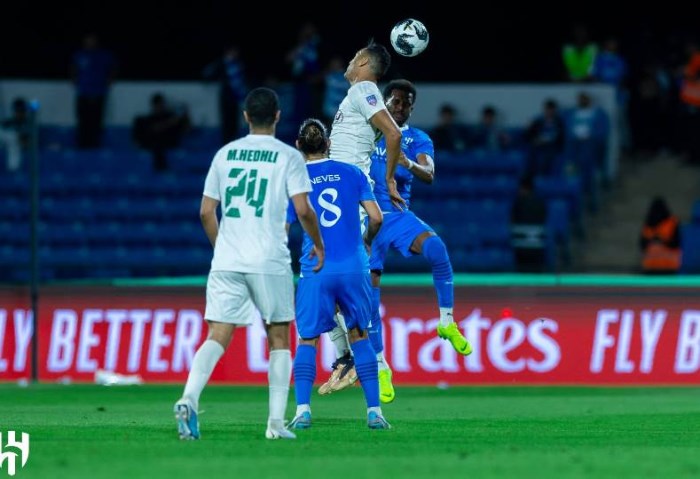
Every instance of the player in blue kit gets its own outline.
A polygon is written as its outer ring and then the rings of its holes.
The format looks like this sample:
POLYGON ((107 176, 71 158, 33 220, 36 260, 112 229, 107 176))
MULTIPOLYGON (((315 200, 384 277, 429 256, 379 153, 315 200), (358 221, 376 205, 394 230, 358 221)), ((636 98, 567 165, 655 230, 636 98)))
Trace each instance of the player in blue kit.
MULTIPOLYGON (((296 299, 296 323, 299 341, 293 365, 297 411, 289 427, 297 429, 311 428, 310 396, 316 376, 316 345, 321 334, 332 330, 336 325, 334 318, 337 304, 344 316, 357 374, 363 388, 367 407, 367 424, 370 429, 387 429, 391 427, 383 417, 379 401, 378 367, 373 349, 368 339, 368 325, 372 312, 372 298, 368 251, 382 224, 382 215, 367 177, 357 166, 328 159, 329 141, 325 127, 319 119, 308 119, 301 125, 296 145, 304 155, 312 185, 310 200, 318 215, 322 238, 326 246, 324 268, 317 272, 313 271, 317 259, 311 256, 313 242, 305 233, 302 247, 301 270, 296 299), (360 204, 368 214, 367 232, 363 238, 357 212, 360 204)), ((295 210, 289 205, 287 225, 296 221, 295 210)))
MULTIPOLYGON (((446 246, 433 229, 408 209, 400 211, 392 203, 386 184, 386 149, 383 138, 378 143, 372 156, 370 175, 375 183, 374 192, 384 216, 384 224, 373 244, 370 261, 373 301, 373 314, 369 334, 379 367, 380 399, 386 403, 393 401, 395 393, 391 380, 392 372, 383 354, 381 320, 379 315, 380 295, 379 285, 388 248, 393 248, 406 257, 422 254, 431 266, 438 303, 440 316, 437 332, 439 337, 449 341, 459 354, 468 355, 473 350, 454 321, 453 312, 454 301, 453 286, 453 272, 446 246)), ((392 80, 384 89, 383 94, 389 113, 400 127, 402 132, 401 146, 402 150, 395 176, 399 195, 410 205, 411 187, 414 176, 425 183, 432 183, 434 176, 434 150, 432 140, 425 132, 407 124, 415 103, 416 90, 413 84, 406 80, 392 80)))

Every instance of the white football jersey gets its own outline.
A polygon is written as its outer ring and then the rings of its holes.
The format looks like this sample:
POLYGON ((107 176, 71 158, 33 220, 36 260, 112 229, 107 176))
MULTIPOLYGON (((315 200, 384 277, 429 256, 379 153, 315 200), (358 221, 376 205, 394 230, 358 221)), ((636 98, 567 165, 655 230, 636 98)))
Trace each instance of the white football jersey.
POLYGON ((346 96, 342 101, 337 112, 332 125, 330 137, 331 143, 329 155, 331 159, 352 164, 360 168, 365 174, 369 175, 371 160, 370 156, 381 133, 374 129, 370 121, 371 117, 378 112, 386 109, 381 92, 375 82, 363 81, 355 84, 350 87, 346 96))
POLYGON ((211 271, 230 271, 248 273, 286 274, 291 271, 291 256, 287 245, 286 214, 290 196, 311 191, 311 184, 303 157, 297 150, 270 135, 250 134, 224 146, 215 154, 205 181, 203 195, 220 201, 221 217, 211 267, 211 271))

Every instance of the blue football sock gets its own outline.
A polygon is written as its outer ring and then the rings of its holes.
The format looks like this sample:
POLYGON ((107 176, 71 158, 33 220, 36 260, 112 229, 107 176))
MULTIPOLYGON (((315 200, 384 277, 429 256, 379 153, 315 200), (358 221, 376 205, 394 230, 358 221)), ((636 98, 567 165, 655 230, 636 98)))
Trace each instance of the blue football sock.
POLYGON ((367 407, 379 407, 378 367, 374 351, 368 340, 364 339, 350 344, 353 351, 355 362, 355 368, 366 398, 367 407))
POLYGON ((316 349, 313 345, 300 344, 297 348, 293 364, 294 380, 296 401, 297 405, 306 404, 310 404, 310 398, 312 389, 316 376, 316 349))
POLYGON ((382 329, 382 324, 379 310, 380 304, 380 287, 372 287, 372 309, 371 324, 368 329, 368 333, 370 342, 375 354, 383 352, 382 329))
POLYGON ((439 308, 452 308, 454 304, 453 275, 453 271, 446 247, 444 243, 439 236, 431 236, 423 242, 422 253, 431 266, 432 270, 434 286, 437 294, 439 308))

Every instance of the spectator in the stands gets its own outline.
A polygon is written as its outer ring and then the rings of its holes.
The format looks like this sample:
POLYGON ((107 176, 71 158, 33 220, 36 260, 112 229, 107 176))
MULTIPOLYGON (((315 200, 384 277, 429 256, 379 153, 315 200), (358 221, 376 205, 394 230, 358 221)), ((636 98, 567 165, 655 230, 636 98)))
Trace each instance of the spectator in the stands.
POLYGON ((468 147, 469 132, 468 127, 458 119, 458 112, 452 104, 446 103, 440 106, 438 124, 434 127, 430 133, 434 146, 435 150, 443 151, 456 152, 464 151, 468 147))
POLYGON ((323 118, 327 128, 330 129, 341 102, 346 95, 350 85, 345 77, 345 64, 341 56, 337 55, 331 58, 327 66, 324 77, 323 118))
POLYGON ((642 253, 642 270, 646 273, 677 273, 681 265, 681 254, 680 227, 678 218, 672 214, 665 198, 657 195, 652 201, 647 212, 638 243, 642 253))
POLYGON ((566 132, 565 141, 565 154, 576 174, 580 177, 583 190, 587 197, 589 210, 595 213, 599 206, 599 192, 600 180, 604 173, 607 155, 607 145, 609 133, 609 120, 605 111, 593 103, 592 97, 586 92, 580 92, 577 98, 577 105, 569 111, 565 117, 566 132))
POLYGON ((518 193, 511 210, 511 221, 512 243, 518 271, 543 271, 548 265, 549 244, 546 230, 547 212, 547 206, 545 200, 538 196, 534 190, 533 180, 531 176, 525 176, 521 181, 518 193))
POLYGON ((0 144, 4 145, 6 154, 6 163, 8 172, 14 172, 19 170, 21 166, 23 153, 29 146, 30 138, 30 125, 29 106, 27 102, 24 98, 18 97, 12 101, 12 114, 0 122, 0 144))
POLYGON ((526 129, 525 137, 530 148, 530 155, 528 163, 529 176, 550 176, 561 173, 561 166, 558 162, 563 152, 565 129, 563 117, 560 112, 557 102, 553 99, 547 99, 544 103, 542 113, 533 119, 526 129))
POLYGON ((221 56, 206 65, 202 72, 203 78, 208 81, 216 81, 219 85, 218 101, 221 136, 221 143, 225 144, 238 138, 242 116, 241 105, 248 92, 246 73, 245 67, 241 57, 240 49, 235 45, 229 45, 224 50, 221 56))
POLYGON ((117 63, 114 54, 109 50, 101 46, 99 37, 94 33, 90 33, 83 38, 82 48, 76 51, 73 56, 71 66, 71 74, 75 86, 76 98, 76 117, 77 121, 76 142, 78 148, 96 148, 101 147, 106 105, 110 88, 116 74, 117 63))
POLYGON ((687 60, 682 72, 680 95, 681 105, 681 126, 682 130, 681 137, 683 138, 684 150, 685 159, 691 164, 700 165, 700 50, 696 41, 692 40, 687 42, 686 46, 687 60))
POLYGON ((629 129, 628 112, 629 92, 627 87, 628 67, 626 60, 620 53, 617 39, 613 37, 609 37, 603 44, 603 48, 596 55, 591 73, 592 79, 594 81, 610 85, 615 88, 617 108, 615 121, 617 122, 621 146, 625 151, 629 151, 631 147, 631 139, 629 129))
POLYGON ((163 93, 155 93, 151 98, 151 111, 145 115, 137 116, 134 120, 132 133, 134 141, 141 147, 151 151, 153 158, 153 170, 158 171, 168 170, 167 151, 178 146, 184 136, 189 130, 191 126, 190 118, 186 106, 181 106, 174 108, 168 105, 163 93))
POLYGON ((498 151, 506 149, 511 145, 512 139, 508 132, 499 125, 496 108, 490 105, 485 105, 482 110, 480 121, 471 131, 469 143, 471 147, 494 151, 498 151))

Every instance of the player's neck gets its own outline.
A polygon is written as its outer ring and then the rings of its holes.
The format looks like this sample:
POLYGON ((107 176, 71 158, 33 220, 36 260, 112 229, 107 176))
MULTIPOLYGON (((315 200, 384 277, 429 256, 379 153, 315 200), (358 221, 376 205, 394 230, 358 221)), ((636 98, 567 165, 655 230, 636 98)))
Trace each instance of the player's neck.
POLYGON ((274 126, 270 127, 253 127, 251 126, 249 132, 250 130, 250 134, 259 135, 269 135, 274 136, 275 134, 275 128, 274 126))
POLYGON ((311 154, 306 156, 306 161, 309 162, 321 160, 327 158, 327 154, 311 154))

